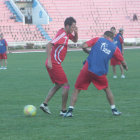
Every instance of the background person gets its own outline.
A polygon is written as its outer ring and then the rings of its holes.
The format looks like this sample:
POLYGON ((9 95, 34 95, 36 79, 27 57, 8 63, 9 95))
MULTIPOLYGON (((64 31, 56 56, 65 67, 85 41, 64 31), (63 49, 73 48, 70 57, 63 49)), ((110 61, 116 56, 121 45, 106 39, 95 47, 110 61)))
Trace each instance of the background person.
MULTIPOLYGON (((123 29, 122 28, 120 29, 118 35, 116 32, 116 28, 115 27, 111 27, 110 31, 114 34, 114 38, 113 41, 115 45, 119 48, 123 56, 124 52, 124 44, 123 33, 123 29)), ((113 57, 111 60, 110 66, 111 64, 113 71, 113 78, 117 78, 116 70, 116 66, 119 65, 121 72, 121 78, 125 78, 123 67, 120 61, 117 60, 113 57)))
POLYGON ((6 41, 3 37, 3 35, 1 32, 0 37, 0 65, 1 65, 0 69, 5 69, 3 70, 7 69, 7 57, 8 49, 8 45, 6 41))

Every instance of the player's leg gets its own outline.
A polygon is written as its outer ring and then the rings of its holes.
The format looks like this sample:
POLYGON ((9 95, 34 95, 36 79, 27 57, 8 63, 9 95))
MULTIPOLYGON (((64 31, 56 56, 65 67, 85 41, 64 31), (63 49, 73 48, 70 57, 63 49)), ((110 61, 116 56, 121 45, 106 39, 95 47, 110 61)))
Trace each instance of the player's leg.
POLYGON ((3 58, 4 61, 4 65, 5 63, 4 69, 7 69, 7 54, 4 54, 4 60, 3 58))
POLYGON ((123 78, 125 78, 124 71, 122 64, 118 65, 120 66, 121 74, 121 78, 125 79, 123 78))
POLYGON ((66 107, 68 98, 68 94, 70 87, 68 83, 66 83, 62 85, 63 90, 62 93, 62 108, 60 112, 60 115, 63 116, 65 115, 67 111, 66 107))
POLYGON ((112 93, 109 87, 105 88, 104 90, 106 94, 106 96, 108 100, 110 105, 114 105, 114 98, 112 93))
POLYGON ((79 89, 77 89, 75 88, 71 98, 70 105, 71 106, 75 107, 74 106, 77 100, 78 97, 78 93, 79 94, 81 90, 79 89))
POLYGON ((75 88, 73 93, 71 97, 70 105, 66 114, 65 117, 70 117, 74 116, 72 114, 72 112, 74 108, 74 106, 77 100, 78 96, 78 94, 79 94, 81 90, 87 90, 89 85, 90 85, 91 82, 90 77, 91 79, 90 72, 88 70, 88 63, 86 62, 78 77, 77 78, 75 85, 75 88))
POLYGON ((0 65, 1 65, 0 69, 3 69, 3 63, 2 54, 0 54, 0 65))
POLYGON ((113 74, 113 78, 117 78, 116 72, 116 68, 117 62, 115 58, 112 58, 110 62, 111 67, 112 65, 113 74))
POLYGON ((70 105, 67 112, 64 116, 67 117, 72 117, 72 115, 73 117, 72 112, 74 108, 74 106, 77 100, 78 96, 78 94, 79 94, 81 90, 79 89, 77 89, 75 88, 73 93, 71 97, 70 105))
POLYGON ((51 91, 49 91, 47 96, 44 102, 45 104, 49 104, 48 103, 54 95, 61 87, 61 85, 56 83, 55 83, 54 87, 49 90, 51 91))
POLYGON ((0 59, 0 63, 1 65, 0 69, 3 69, 3 63, 2 59, 0 59))
POLYGON ((51 114, 51 113, 48 107, 48 103, 54 95, 61 87, 62 85, 55 83, 54 87, 51 89, 50 90, 44 102, 40 105, 40 109, 41 109, 45 112, 51 114))
POLYGON ((66 105, 68 97, 69 86, 67 78, 65 73, 61 65, 53 65, 52 69, 50 69, 46 66, 48 72, 51 79, 54 84, 55 82, 55 86, 50 90, 46 99, 44 102, 44 105, 47 106, 49 101, 50 101, 50 100, 54 95, 57 91, 58 90, 63 86, 62 99, 62 109, 60 113, 64 111, 66 112, 66 105))
POLYGON ((99 76, 94 74, 93 73, 93 78, 92 82, 94 85, 98 90, 102 90, 103 89, 105 91, 107 99, 111 107, 113 115, 119 115, 122 113, 118 111, 117 111, 116 107, 115 109, 114 99, 113 95, 108 85, 108 80, 106 76, 106 75, 99 76))
POLYGON ((118 115, 116 116, 121 115, 121 112, 118 111, 115 106, 114 99, 113 95, 109 87, 105 88, 104 90, 106 94, 107 99, 111 107, 113 115, 118 115))
POLYGON ((117 78, 116 71, 116 65, 112 65, 113 73, 113 78, 117 78))

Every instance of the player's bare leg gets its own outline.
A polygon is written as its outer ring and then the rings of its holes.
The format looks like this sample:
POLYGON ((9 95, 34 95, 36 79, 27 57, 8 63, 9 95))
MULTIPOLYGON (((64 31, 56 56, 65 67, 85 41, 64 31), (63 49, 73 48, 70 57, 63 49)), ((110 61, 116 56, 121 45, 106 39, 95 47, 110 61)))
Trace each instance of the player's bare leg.
POLYGON ((105 88, 104 90, 106 94, 106 96, 110 104, 110 105, 114 105, 114 98, 112 93, 109 87, 105 88))
POLYGON ((7 59, 4 60, 5 66, 6 68, 7 66, 7 59))
POLYGON ((1 65, 0 69, 4 68, 3 67, 3 61, 4 60, 0 59, 0 63, 1 65))
POLYGON ((113 72, 113 76, 114 74, 113 78, 117 78, 116 71, 116 66, 114 65, 112 66, 113 72))
POLYGON ((63 85, 62 98, 62 110, 65 111, 66 110, 66 106, 67 102, 69 89, 70 87, 68 83, 67 83, 63 85))
POLYGON ((44 103, 43 102, 40 106, 40 109, 44 111, 46 113, 51 114, 51 113, 48 107, 48 103, 50 100, 54 95, 61 87, 62 85, 56 83, 54 87, 49 91, 48 95, 45 100, 44 103))
POLYGON ((61 85, 56 83, 55 84, 55 85, 49 92, 47 97, 44 102, 44 104, 45 102, 47 105, 50 100, 54 95, 61 87, 61 85))
POLYGON ((4 69, 7 69, 7 59, 4 59, 4 63, 5 65, 4 69))
POLYGON ((72 112, 74 108, 74 106, 77 100, 78 96, 78 94, 79 94, 81 90, 77 89, 75 89, 72 95, 70 105, 68 110, 65 116, 66 117, 72 117, 72 115, 73 117, 72 112))
POLYGON ((111 107, 113 115, 117 115, 115 116, 121 115, 121 112, 118 111, 115 106, 114 102, 114 98, 112 93, 109 87, 105 88, 104 90, 106 94, 106 96, 111 107))
POLYGON ((78 96, 78 94, 79 94, 81 90, 77 89, 74 89, 74 91, 71 98, 70 106, 73 106, 73 108, 77 100, 78 96))
POLYGON ((125 79, 123 78, 125 78, 124 71, 122 64, 120 66, 121 74, 121 78, 125 79))

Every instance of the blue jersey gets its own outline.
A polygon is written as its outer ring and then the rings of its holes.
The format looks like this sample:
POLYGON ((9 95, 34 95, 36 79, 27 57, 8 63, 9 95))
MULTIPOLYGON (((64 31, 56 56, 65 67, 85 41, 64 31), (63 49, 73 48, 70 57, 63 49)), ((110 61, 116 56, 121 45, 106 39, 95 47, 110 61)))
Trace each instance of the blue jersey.
POLYGON ((4 54, 6 52, 6 48, 7 44, 5 40, 3 39, 1 40, 0 41, 0 54, 4 54))
POLYGON ((117 47, 113 44, 114 43, 104 38, 99 38, 97 42, 92 46, 90 53, 87 59, 88 63, 88 70, 93 73, 99 76, 101 76, 108 73, 109 61, 112 58, 117 47))
POLYGON ((120 50, 122 53, 122 44, 120 40, 120 36, 121 37, 123 41, 123 38, 121 34, 119 33, 114 37, 113 41, 114 43, 120 50))

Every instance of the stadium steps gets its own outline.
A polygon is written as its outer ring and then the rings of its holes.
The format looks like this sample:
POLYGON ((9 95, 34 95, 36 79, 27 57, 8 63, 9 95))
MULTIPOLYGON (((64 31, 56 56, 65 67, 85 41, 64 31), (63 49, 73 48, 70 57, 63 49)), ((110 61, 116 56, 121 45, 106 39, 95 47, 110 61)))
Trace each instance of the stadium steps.
POLYGON ((13 13, 14 16, 16 16, 16 21, 18 22, 22 22, 22 20, 14 9, 9 1, 5 1, 6 6, 7 6, 11 13, 13 13))
POLYGON ((37 25, 38 32, 39 30, 40 32, 44 38, 48 40, 49 41, 52 39, 50 37, 44 28, 40 25, 37 25))

